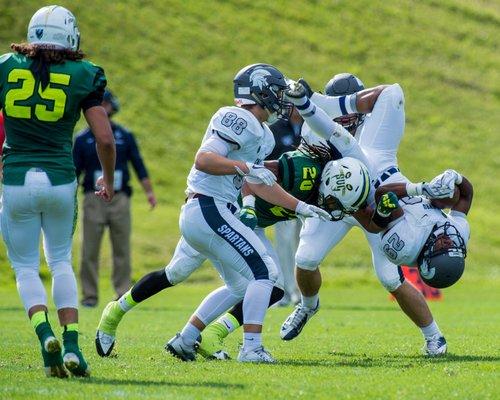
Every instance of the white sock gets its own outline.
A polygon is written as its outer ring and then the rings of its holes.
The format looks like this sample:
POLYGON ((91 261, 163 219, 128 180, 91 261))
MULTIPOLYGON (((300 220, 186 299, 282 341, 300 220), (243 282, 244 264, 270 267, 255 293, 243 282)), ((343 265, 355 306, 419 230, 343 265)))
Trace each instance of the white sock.
POLYGON ((301 295, 301 302, 303 306, 308 308, 313 309, 317 307, 319 300, 319 295, 317 294, 313 296, 307 296, 301 295))
POLYGON ((243 301, 243 312, 244 324, 251 324, 262 325, 265 315, 267 311, 273 286, 273 282, 270 280, 253 280, 249 282, 243 301))
POLYGON ((259 347, 262 346, 261 333, 256 333, 244 332, 244 337, 243 350, 246 351, 250 351, 259 347))
POLYGON ((181 332, 181 335, 183 340, 186 345, 194 345, 199 336, 201 332, 199 329, 189 322, 185 325, 185 326, 181 332))
POLYGON ((427 339, 437 335, 442 336, 443 336, 436 322, 433 319, 433 322, 427 326, 426 327, 422 327, 420 328, 425 339, 426 338, 427 339))
POLYGON ((225 312, 236 304, 241 300, 241 296, 236 294, 226 286, 223 286, 213 291, 208 295, 205 298, 197 309, 194 314, 207 326, 223 313, 225 312))

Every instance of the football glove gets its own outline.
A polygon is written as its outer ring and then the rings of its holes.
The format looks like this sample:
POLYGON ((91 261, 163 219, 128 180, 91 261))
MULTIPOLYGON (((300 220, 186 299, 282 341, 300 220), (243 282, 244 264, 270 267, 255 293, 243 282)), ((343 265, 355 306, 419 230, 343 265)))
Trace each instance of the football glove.
POLYGON ((246 165, 249 171, 248 173, 244 173, 238 166, 235 166, 236 171, 240 176, 245 177, 254 178, 249 180, 247 181, 254 184, 263 183, 271 187, 276 181, 276 177, 273 172, 268 169, 263 165, 254 164, 246 161, 246 165))
POLYGON ((239 214, 238 216, 241 222, 248 227, 253 230, 256 228, 258 220, 255 208, 247 206, 245 206, 240 209, 239 214))
POLYGON ((309 99, 313 94, 314 92, 306 80, 302 78, 301 78, 296 82, 302 85, 305 89, 306 91, 306 95, 309 99))
POLYGON ((407 183, 406 188, 407 194, 410 196, 422 196, 431 199, 449 198, 453 197, 454 187, 448 184, 447 180, 442 180, 439 175, 431 181, 431 183, 422 182, 414 184, 415 183, 407 183))
POLYGON ((455 185, 459 185, 462 183, 463 179, 462 175, 456 171, 452 169, 449 169, 445 171, 444 174, 446 174, 452 179, 453 179, 455 185))
POLYGON ((305 217, 317 217, 324 221, 330 221, 331 217, 328 212, 316 206, 306 203, 300 200, 296 207, 295 212, 299 215, 305 217))
POLYGON ((292 82, 287 88, 285 91, 285 96, 295 105, 302 105, 305 101, 304 97, 305 98, 307 98, 307 90, 303 84, 299 82, 292 82))
POLYGON ((384 193, 377 204, 377 212, 380 216, 384 217, 388 217, 393 211, 397 210, 400 206, 396 194, 392 192, 384 193))

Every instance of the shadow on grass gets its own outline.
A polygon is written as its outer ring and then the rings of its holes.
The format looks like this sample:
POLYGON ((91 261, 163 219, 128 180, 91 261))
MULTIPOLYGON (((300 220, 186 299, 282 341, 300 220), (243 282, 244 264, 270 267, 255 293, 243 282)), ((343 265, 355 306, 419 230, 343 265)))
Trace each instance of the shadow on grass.
POLYGON ((109 385, 124 385, 147 386, 165 386, 176 387, 199 388, 229 389, 244 389, 246 385, 240 384, 229 383, 211 382, 212 381, 191 383, 187 382, 163 381, 155 381, 132 379, 121 379, 111 378, 111 379, 99 377, 91 377, 91 378, 79 380, 80 383, 86 384, 109 385))
POLYGON ((321 305, 321 310, 344 311, 384 311, 382 312, 389 311, 396 311, 400 312, 400 309, 398 307, 390 306, 367 306, 345 305, 337 305, 325 306, 321 305))
POLYGON ((21 311, 24 312, 24 308, 20 306, 3 306, 5 307, 0 307, 0 312, 17 312, 21 311))
POLYGON ((392 355, 372 356, 349 353, 336 352, 331 359, 315 360, 285 360, 279 362, 279 365, 305 367, 363 367, 367 368, 374 367, 385 367, 402 369, 416 367, 430 364, 476 362, 489 362, 496 363, 500 361, 500 357, 496 356, 462 355, 448 354, 444 356, 433 358, 426 357, 422 355, 392 355))

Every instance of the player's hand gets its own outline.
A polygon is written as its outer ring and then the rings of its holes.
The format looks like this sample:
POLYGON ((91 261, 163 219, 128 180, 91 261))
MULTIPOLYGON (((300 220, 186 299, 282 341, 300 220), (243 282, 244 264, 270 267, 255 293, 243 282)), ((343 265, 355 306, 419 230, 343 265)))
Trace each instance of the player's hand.
POLYGON ((304 103, 304 98, 307 98, 307 90, 302 83, 298 82, 291 82, 285 91, 285 96, 295 105, 300 105, 304 103))
POLYGON ((258 220, 255 208, 247 206, 245 206, 240 209, 238 217, 243 224, 249 227, 249 228, 253 230, 256 228, 258 220))
POLYGON ((450 177, 450 179, 452 179, 455 185, 459 185, 462 183, 463 179, 462 175, 455 170, 451 169, 448 169, 443 173, 450 177))
POLYGON ((148 202, 150 206, 150 210, 152 210, 156 207, 157 203, 157 200, 153 192, 147 192, 146 194, 148 202))
POLYGON ((388 217, 393 211, 397 210, 400 206, 398 200, 398 198, 396 194, 392 192, 390 192, 383 194, 377 205, 377 212, 380 216, 384 217, 388 217))
POLYGON ((453 173, 452 170, 448 170, 443 173, 439 175, 432 179, 431 183, 424 183, 422 187, 422 191, 424 196, 431 199, 448 198, 452 198, 454 193, 455 185, 456 174, 453 173))
POLYGON ((311 87, 305 79, 301 78, 296 82, 302 85, 304 87, 306 92, 306 95, 309 99, 313 94, 314 92, 311 87))
POLYGON ((259 180, 266 185, 271 186, 276 182, 276 177, 273 172, 266 168, 262 165, 253 164, 246 161, 246 165, 248 169, 248 173, 244 173, 238 166, 234 166, 239 175, 244 176, 255 178, 259 180))
POLYGON ((99 189, 95 191, 96 195, 102 199, 107 202, 110 202, 114 196, 114 187, 113 182, 109 182, 108 180, 105 180, 103 176, 101 176, 97 179, 96 183, 96 187, 99 189))
POLYGON ((296 207, 295 212, 299 215, 306 217, 315 217, 319 218, 324 221, 330 221, 331 217, 328 212, 316 206, 306 203, 300 200, 296 207))

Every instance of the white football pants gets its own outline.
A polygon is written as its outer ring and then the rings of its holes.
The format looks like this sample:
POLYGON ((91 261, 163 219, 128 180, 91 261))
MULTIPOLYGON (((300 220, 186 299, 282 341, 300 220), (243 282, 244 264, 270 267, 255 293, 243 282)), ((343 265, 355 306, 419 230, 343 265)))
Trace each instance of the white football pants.
MULTIPOLYGON (((375 181, 389 168, 398 166, 397 157, 397 151, 404 132, 405 124, 404 95, 401 88, 397 83, 383 90, 378 99, 371 114, 367 116, 360 133, 356 135, 360 145, 370 162, 372 169, 375 173, 371 181, 375 181)), ((307 219, 301 232, 299 245, 296 256, 296 263, 299 268, 307 270, 315 270, 326 256, 343 238, 353 226, 361 226, 353 217, 346 217, 342 221, 332 222, 325 222, 313 219, 307 219)), ((372 234, 364 231, 372 252, 372 262, 377 276, 381 283, 389 292, 393 292, 400 286, 404 279, 400 268, 390 262, 380 248, 380 239, 378 234, 372 234)), ((407 182, 406 178, 398 171, 382 183, 407 182)))
POLYGON ((274 225, 275 235, 275 247, 279 262, 279 266, 283 280, 285 295, 290 298, 294 296, 298 298, 300 293, 296 283, 296 280, 294 275, 295 261, 295 256, 298 246, 301 227, 302 225, 300 219, 294 219, 292 220, 279 222, 274 225))
POLYGON ((15 272, 18 290, 27 311, 34 306, 47 304, 46 294, 39 275, 40 258, 39 249, 40 232, 43 234, 43 246, 46 259, 52 275, 52 291, 53 299, 57 309, 66 308, 77 308, 77 295, 76 280, 71 264, 72 239, 77 210, 76 199, 77 181, 64 185, 52 186, 45 172, 33 169, 27 172, 24 186, 3 185, 3 207, 1 215, 1 223, 3 236, 10 262, 15 272))

